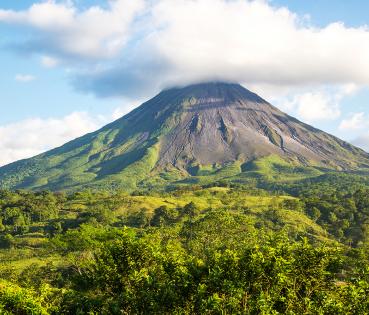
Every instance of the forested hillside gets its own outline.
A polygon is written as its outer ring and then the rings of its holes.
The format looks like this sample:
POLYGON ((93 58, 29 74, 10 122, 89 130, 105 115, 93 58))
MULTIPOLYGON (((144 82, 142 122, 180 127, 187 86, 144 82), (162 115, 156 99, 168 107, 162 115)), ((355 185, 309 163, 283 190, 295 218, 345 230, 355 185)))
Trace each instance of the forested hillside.
POLYGON ((369 292, 368 258, 369 242, 369 188, 360 176, 343 176, 341 181, 331 184, 329 180, 275 185, 262 188, 224 183, 200 186, 191 186, 159 193, 135 192, 131 194, 120 192, 113 193, 86 191, 70 194, 45 192, 1 191, 0 196, 0 313, 9 314, 281 314, 367 314, 369 310, 368 296, 369 292))

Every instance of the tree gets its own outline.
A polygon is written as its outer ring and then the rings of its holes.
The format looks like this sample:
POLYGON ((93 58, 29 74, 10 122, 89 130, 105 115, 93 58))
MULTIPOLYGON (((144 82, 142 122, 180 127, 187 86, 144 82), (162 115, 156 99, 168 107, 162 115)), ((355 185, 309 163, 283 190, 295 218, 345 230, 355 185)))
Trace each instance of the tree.
POLYGON ((168 206, 164 205, 159 207, 154 210, 154 214, 150 222, 151 226, 161 226, 169 224, 174 222, 175 219, 177 214, 175 210, 167 207, 168 206))
POLYGON ((23 215, 21 214, 12 218, 12 222, 14 231, 14 233, 19 234, 23 234, 27 232, 28 232, 29 228, 25 221, 25 219, 23 215))
POLYGON ((141 228, 143 228, 149 225, 150 225, 151 215, 148 209, 146 208, 141 208, 136 217, 136 224, 141 228))
POLYGON ((150 220, 151 222, 152 215, 149 209, 148 209, 144 207, 137 212, 136 212, 129 214, 128 219, 127 217, 127 222, 129 226, 133 226, 143 228, 150 225, 150 220))
POLYGON ((320 218, 321 214, 320 210, 316 207, 313 207, 309 212, 311 218, 315 221, 316 221, 320 218))
POLYGON ((329 219, 330 223, 336 223, 338 219, 336 214, 333 212, 332 211, 329 215, 329 219))
POLYGON ((3 223, 2 219, 0 217, 0 232, 6 231, 5 230, 6 228, 4 224, 3 223))
POLYGON ((198 212, 198 209, 195 203, 191 201, 191 202, 187 204, 183 207, 182 212, 185 216, 186 215, 191 218, 191 219, 195 217, 195 216, 198 212))
POLYGON ((59 234, 62 233, 63 230, 62 225, 60 221, 53 221, 48 227, 48 232, 50 236, 50 237, 54 237, 54 236, 59 234))
POLYGON ((102 204, 101 205, 99 204, 100 205, 95 205, 90 209, 86 215, 89 219, 96 219, 97 222, 103 224, 111 224, 114 220, 114 216, 111 210, 106 206, 102 204))
POLYGON ((10 234, 6 234, 4 235, 0 235, 0 246, 3 248, 9 249, 14 247, 15 241, 14 237, 10 234))

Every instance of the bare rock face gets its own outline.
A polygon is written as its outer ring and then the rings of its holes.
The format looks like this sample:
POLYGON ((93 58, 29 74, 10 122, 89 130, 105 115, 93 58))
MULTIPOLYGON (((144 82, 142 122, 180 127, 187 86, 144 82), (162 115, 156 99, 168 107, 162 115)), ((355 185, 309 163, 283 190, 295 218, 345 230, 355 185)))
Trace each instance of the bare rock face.
POLYGON ((162 96, 172 93, 180 95, 180 105, 177 109, 179 114, 172 129, 160 139, 161 147, 158 165, 171 164, 180 168, 192 163, 205 164, 224 163, 237 160, 246 161, 273 154, 281 156, 289 160, 299 161, 303 164, 312 165, 328 166, 347 169, 357 166, 364 166, 369 163, 368 156, 365 152, 335 137, 316 129, 293 118, 280 111, 257 95, 237 84, 215 83, 193 85, 182 89, 175 89, 163 92, 162 96))
POLYGON ((191 176, 191 169, 195 166, 212 166, 218 168, 233 162, 244 163, 272 155, 297 165, 311 166, 341 170, 357 170, 369 167, 369 154, 335 137, 301 122, 279 110, 257 95, 237 84, 221 83, 215 82, 165 90, 127 115, 95 132, 84 136, 55 149, 30 159, 17 162, 0 168, 0 188, 19 188, 60 190, 67 189, 79 189, 85 187, 134 187, 139 183, 170 170, 174 170, 183 176, 191 176))

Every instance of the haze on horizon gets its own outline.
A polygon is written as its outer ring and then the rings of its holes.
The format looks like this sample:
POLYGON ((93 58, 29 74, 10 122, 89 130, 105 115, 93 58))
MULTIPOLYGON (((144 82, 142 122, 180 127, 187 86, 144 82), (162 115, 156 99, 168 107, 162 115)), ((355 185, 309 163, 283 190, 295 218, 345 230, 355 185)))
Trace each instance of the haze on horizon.
POLYGON ((367 12, 369 5, 360 1, 305 1, 298 3, 286 0, 265 1, 227 0, 144 0, 32 1, 17 2, 6 0, 0 4, 1 55, 2 113, 0 120, 0 165, 35 155, 91 131, 121 116, 166 87, 206 81, 227 81, 238 82, 293 116, 369 150, 369 36, 367 12))

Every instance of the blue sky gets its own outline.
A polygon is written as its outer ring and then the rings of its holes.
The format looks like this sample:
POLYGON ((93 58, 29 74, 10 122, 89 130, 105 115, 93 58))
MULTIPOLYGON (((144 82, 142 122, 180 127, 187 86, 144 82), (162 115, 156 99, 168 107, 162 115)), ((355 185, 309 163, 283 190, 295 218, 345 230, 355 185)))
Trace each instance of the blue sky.
POLYGON ((0 4, 0 82, 1 86, 0 147, 2 154, 0 165, 44 151, 101 126, 127 112, 165 87, 209 80, 238 81, 290 114, 313 125, 369 150, 369 36, 368 23, 369 2, 363 0, 341 1, 335 0, 293 1, 281 0, 261 1, 233 0, 132 0, 23 1, 3 0, 0 4))
POLYGON ((343 21, 347 26, 357 27, 368 23, 369 2, 364 0, 352 0, 348 1, 344 0, 304 0, 300 1, 292 0, 273 0, 272 3, 281 6, 287 6, 292 11, 300 15, 304 15, 306 14, 310 16, 312 21, 315 25, 324 26, 330 23, 338 21, 343 21))

